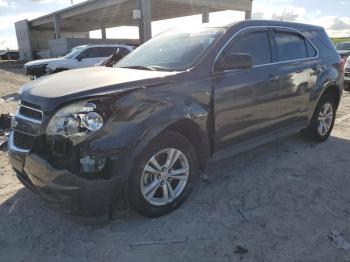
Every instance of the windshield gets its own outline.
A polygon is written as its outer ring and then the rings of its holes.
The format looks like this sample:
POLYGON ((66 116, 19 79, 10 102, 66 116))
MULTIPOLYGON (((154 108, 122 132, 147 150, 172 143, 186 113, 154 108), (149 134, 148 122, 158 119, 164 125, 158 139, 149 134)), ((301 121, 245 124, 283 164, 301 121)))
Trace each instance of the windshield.
POLYGON ((116 67, 154 70, 175 71, 183 71, 188 69, 195 64, 198 59, 203 55, 219 36, 222 35, 225 30, 224 28, 202 28, 194 32, 191 32, 172 30, 162 34, 152 39, 138 48, 127 56, 116 65, 116 67))
POLYGON ((71 59, 73 58, 81 52, 84 48, 78 47, 74 48, 68 53, 68 54, 64 56, 66 59, 71 59))
POLYGON ((336 45, 337 50, 350 50, 350 43, 340 43, 336 45))

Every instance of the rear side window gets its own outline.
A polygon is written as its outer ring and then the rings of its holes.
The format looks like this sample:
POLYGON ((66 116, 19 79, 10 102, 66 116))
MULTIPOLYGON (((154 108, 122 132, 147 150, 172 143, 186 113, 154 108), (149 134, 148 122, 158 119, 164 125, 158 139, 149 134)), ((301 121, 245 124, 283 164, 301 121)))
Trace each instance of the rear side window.
POLYGON ((307 51, 308 55, 309 58, 316 57, 317 55, 317 51, 313 45, 308 41, 304 41, 306 42, 307 51))
POLYGON ((283 32, 275 32, 275 40, 277 48, 278 56, 278 61, 288 61, 307 58, 309 57, 308 54, 305 39, 300 35, 295 33, 283 32))
POLYGON ((118 47, 101 47, 99 51, 99 57, 108 57, 115 53, 118 49, 118 47))
POLYGON ((269 36, 266 31, 257 31, 255 32, 247 33, 240 36, 225 50, 224 54, 241 53, 246 53, 251 55, 253 59, 254 65, 259 65, 268 64, 272 62, 271 50, 270 45, 269 36))

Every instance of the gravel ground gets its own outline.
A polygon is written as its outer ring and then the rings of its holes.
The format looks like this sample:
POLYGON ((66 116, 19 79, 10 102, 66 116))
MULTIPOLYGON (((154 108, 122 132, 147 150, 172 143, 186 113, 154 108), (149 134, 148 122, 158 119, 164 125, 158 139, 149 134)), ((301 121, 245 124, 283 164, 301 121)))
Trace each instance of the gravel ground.
MULTIPOLYGON (((54 261, 153 261, 257 261, 261 262, 300 261, 316 261, 335 262, 350 261, 350 226, 350 176, 348 166, 350 147, 350 95, 345 93, 333 135, 328 141, 322 144, 315 144, 305 141, 297 134, 249 152, 210 165, 199 186, 195 192, 181 208, 171 214, 158 219, 148 219, 138 216, 132 212, 126 212, 109 225, 101 228, 95 228, 78 225, 67 220, 51 209, 38 197, 20 185, 8 163, 6 153, 0 152, 0 262, 24 261, 29 262, 54 261), (245 248, 239 250, 238 246, 245 248)), ((21 74, 22 70, 17 66, 0 65, 0 96, 16 92, 21 84, 29 80, 21 74)), ((16 102, 0 103, 0 113, 15 112, 16 102)))

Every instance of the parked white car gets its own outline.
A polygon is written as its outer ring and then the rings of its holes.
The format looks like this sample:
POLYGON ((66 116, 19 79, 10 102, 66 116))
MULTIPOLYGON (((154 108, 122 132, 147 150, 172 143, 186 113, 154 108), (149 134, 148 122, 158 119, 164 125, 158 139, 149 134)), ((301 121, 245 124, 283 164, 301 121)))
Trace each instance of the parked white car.
POLYGON ((113 54, 119 49, 122 53, 126 55, 132 51, 135 47, 124 45, 85 45, 73 48, 72 51, 63 57, 48 59, 42 59, 29 62, 24 65, 27 75, 29 75, 33 78, 42 76, 47 74, 51 74, 73 69, 90 67, 94 66, 113 54))

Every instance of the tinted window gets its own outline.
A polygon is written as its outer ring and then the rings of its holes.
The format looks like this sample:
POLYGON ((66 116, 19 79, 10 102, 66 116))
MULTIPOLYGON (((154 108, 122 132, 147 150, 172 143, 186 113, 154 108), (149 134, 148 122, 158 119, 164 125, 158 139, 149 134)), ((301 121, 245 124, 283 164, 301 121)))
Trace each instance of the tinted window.
POLYGON ((253 59, 254 65, 259 65, 271 63, 272 60, 271 55, 271 51, 268 33, 263 31, 255 32, 249 33, 242 35, 229 46, 227 50, 225 50, 224 54, 241 53, 246 53, 251 55, 253 59))
POLYGON ((308 57, 312 58, 310 57, 315 57, 317 55, 317 51, 312 44, 308 41, 306 41, 307 50, 308 56, 308 57))
POLYGON ((350 50, 350 43, 338 43, 336 46, 337 49, 340 50, 350 50))
POLYGON ((100 49, 99 47, 98 53, 99 57, 108 57, 110 56, 118 50, 118 48, 116 47, 101 47, 100 49))
POLYGON ((85 50, 78 56, 82 59, 88 58, 92 58, 96 57, 96 48, 89 48, 85 50))
POLYGON ((294 33, 276 32, 275 33, 275 39, 277 47, 278 54, 279 56, 279 61, 286 61, 307 58, 308 56, 306 46, 304 38, 300 35, 294 33))

